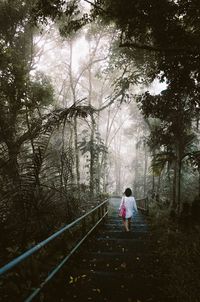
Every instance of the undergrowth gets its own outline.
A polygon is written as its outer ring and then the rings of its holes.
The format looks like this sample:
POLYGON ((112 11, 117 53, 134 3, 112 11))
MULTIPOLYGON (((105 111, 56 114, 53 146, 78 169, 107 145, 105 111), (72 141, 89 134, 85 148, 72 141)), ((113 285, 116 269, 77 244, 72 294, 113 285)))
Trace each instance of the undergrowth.
POLYGON ((200 226, 191 221, 190 225, 185 225, 184 221, 170 218, 169 211, 166 209, 159 208, 155 206, 152 206, 150 218, 152 227, 153 234, 155 235, 156 248, 159 255, 161 275, 164 280, 162 288, 163 296, 166 297, 166 301, 183 302, 200 302, 200 226))

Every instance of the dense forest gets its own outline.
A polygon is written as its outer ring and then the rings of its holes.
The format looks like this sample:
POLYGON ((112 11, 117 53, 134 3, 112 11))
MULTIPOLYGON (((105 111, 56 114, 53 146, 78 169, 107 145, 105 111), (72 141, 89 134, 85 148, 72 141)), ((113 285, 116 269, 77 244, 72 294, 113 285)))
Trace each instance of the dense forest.
MULTIPOLYGON (((190 237, 187 253, 182 255, 191 271, 200 250, 199 236, 200 212, 200 132, 199 126, 200 110, 200 2, 196 0, 66 0, 0 0, 0 206, 0 259, 2 265, 84 213, 108 197, 114 195, 121 195, 127 186, 131 187, 136 198, 148 197, 150 218, 154 230, 160 228, 163 239, 161 250, 166 258, 179 254, 190 237), (181 243, 172 250, 166 244, 166 238, 169 234, 173 238, 172 242, 181 243)), ((177 301, 200 301, 184 292, 184 298, 177 301)), ((182 286, 181 281, 172 287, 172 291, 182 286)))

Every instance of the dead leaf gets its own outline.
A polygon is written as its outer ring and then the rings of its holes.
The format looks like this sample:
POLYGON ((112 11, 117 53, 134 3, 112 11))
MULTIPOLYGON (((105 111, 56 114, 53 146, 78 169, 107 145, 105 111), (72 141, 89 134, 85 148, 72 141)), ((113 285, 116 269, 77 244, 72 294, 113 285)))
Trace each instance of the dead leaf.
POLYGON ((74 281, 73 277, 71 275, 70 278, 69 284, 72 284, 74 281))
POLYGON ((126 268, 126 263, 124 262, 125 263, 121 263, 121 267, 124 268, 126 268))

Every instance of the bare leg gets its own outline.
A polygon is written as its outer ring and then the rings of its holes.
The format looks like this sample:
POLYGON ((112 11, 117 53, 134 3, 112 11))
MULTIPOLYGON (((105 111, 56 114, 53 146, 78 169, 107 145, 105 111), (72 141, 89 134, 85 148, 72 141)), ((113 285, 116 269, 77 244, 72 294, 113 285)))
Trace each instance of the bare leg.
POLYGON ((126 219, 123 218, 122 221, 123 219, 123 223, 125 230, 126 228, 126 219))
POLYGON ((126 231, 129 232, 130 231, 128 225, 128 219, 123 219, 123 223, 126 231))
POLYGON ((130 231, 131 228, 131 218, 132 217, 128 218, 128 227, 130 231))

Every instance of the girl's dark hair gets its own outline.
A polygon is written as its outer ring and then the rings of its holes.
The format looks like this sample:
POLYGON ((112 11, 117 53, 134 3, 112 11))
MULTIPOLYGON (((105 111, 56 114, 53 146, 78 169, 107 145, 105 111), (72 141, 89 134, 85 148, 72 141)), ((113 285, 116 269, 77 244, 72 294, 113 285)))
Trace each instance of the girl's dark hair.
POLYGON ((132 195, 132 192, 130 188, 126 188, 125 192, 123 193, 128 197, 132 195))

